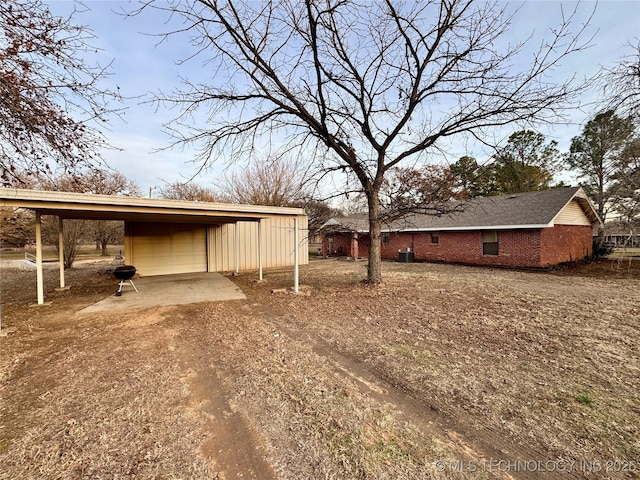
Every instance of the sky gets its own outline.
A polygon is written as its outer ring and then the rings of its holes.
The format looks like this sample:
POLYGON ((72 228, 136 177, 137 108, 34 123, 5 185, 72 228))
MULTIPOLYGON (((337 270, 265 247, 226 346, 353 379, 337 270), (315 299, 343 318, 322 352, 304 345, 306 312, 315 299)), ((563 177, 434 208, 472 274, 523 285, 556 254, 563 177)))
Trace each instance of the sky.
MULTIPOLYGON (((126 18, 121 13, 135 8, 136 2, 101 0, 89 0, 84 2, 87 9, 76 13, 74 21, 90 28, 97 37, 90 43, 99 49, 89 60, 104 63, 112 61, 111 73, 104 85, 116 87, 126 98, 121 118, 112 117, 109 127, 103 133, 113 148, 103 150, 102 155, 108 165, 138 183, 146 195, 157 196, 159 188, 166 184, 190 178, 199 168, 193 161, 198 152, 191 149, 167 149, 172 140, 164 131, 163 126, 175 118, 179 111, 166 106, 147 103, 152 92, 170 92, 180 85, 179 77, 207 80, 209 73, 201 61, 179 62, 194 53, 185 35, 164 41, 153 35, 172 29, 176 24, 167 24, 166 13, 146 11, 142 15, 126 18)), ((601 0, 597 2, 583 1, 578 5, 579 17, 583 22, 595 10, 585 35, 594 37, 589 48, 565 61, 555 74, 560 81, 574 74, 579 78, 594 76, 602 67, 611 68, 624 57, 632 54, 630 44, 637 44, 640 38, 640 0, 601 0)), ((558 24, 559 15, 573 10, 577 2, 562 2, 550 0, 532 0, 525 2, 506 2, 508 8, 519 8, 506 39, 514 42, 530 35, 536 40, 558 24)), ((540 133, 558 142, 560 151, 567 151, 572 137, 579 135, 584 124, 595 112, 594 103, 601 97, 598 90, 590 90, 579 100, 583 106, 572 111, 568 123, 539 127, 540 133)), ((461 141, 448 146, 454 161, 464 154, 475 154, 479 159, 487 153, 461 141)), ((199 174, 195 182, 208 187, 227 166, 221 162, 210 171, 199 174)), ((73 8, 73 2, 64 0, 45 0, 54 13, 67 13, 73 8)), ((571 181, 566 175, 562 180, 571 181)))

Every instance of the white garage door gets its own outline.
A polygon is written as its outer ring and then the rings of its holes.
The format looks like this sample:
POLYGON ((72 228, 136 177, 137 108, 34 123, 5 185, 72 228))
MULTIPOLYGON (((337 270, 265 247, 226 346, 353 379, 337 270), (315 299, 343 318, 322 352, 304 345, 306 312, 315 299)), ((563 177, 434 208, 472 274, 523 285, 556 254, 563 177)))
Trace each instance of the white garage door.
POLYGON ((132 249, 131 262, 142 276, 198 272, 207 272, 206 244, 206 227, 198 225, 165 223, 167 224, 137 223, 131 225, 132 243, 132 249))

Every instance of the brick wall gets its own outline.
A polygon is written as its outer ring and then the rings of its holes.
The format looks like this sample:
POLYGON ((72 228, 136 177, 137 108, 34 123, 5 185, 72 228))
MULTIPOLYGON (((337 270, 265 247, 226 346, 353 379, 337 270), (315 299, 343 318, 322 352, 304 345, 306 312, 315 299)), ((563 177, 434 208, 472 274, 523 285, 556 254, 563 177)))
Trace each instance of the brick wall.
POLYGON ((540 235, 539 230, 498 231, 499 255, 483 255, 482 236, 481 231, 439 232, 439 244, 432 244, 430 233, 410 233, 390 234, 388 243, 383 244, 383 258, 397 259, 398 249, 405 250, 409 247, 414 251, 416 260, 461 263, 483 265, 495 265, 529 267, 539 267, 540 251, 540 235))
POLYGON ((580 260, 592 254, 592 228, 589 226, 573 225, 556 225, 552 228, 544 228, 541 232, 541 242, 542 248, 541 265, 544 266, 580 260))
MULTIPOLYGON (((482 236, 481 231, 439 232, 439 243, 434 245, 429 232, 383 234, 383 241, 381 251, 383 259, 398 260, 398 250, 413 249, 416 261, 427 261, 519 267, 541 267, 580 259, 591 254, 591 228, 583 226, 569 226, 561 225, 553 228, 498 231, 499 255, 483 255, 482 236)), ((333 240, 333 254, 349 255, 351 251, 351 234, 336 234, 331 236, 333 240), (341 245, 342 251, 337 253, 341 245)), ((358 255, 363 258, 368 256, 369 236, 361 235, 358 241, 358 255)), ((323 239, 323 256, 328 254, 328 239, 325 235, 323 239)))
MULTIPOLYGON (((325 256, 329 255, 332 256, 348 256, 351 252, 351 239, 352 235, 348 233, 343 234, 339 232, 338 234, 326 235, 322 237, 322 255, 325 256), (328 241, 332 238, 332 242, 328 241)), ((362 251, 360 251, 358 255, 363 256, 362 251)))

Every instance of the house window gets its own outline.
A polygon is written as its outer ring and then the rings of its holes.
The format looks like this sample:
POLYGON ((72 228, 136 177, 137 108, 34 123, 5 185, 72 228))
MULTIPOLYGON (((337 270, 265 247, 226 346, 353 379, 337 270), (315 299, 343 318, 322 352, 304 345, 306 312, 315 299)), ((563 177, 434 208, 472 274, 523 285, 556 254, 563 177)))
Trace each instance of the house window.
POLYGON ((483 255, 498 255, 499 251, 498 245, 498 235, 496 231, 482 231, 483 251, 483 255))
POLYGON ((431 244, 439 244, 439 233, 437 232, 432 232, 431 235, 431 244))
POLYGON ((382 242, 385 243, 389 243, 390 239, 390 234, 388 233, 382 233, 381 236, 382 242))

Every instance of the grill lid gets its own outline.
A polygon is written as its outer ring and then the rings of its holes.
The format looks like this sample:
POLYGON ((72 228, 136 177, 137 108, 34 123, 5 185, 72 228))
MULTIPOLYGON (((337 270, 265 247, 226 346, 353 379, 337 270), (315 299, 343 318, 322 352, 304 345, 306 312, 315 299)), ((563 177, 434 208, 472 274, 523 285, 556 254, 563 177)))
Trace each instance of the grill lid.
POLYGON ((113 272, 115 278, 119 280, 129 280, 135 275, 136 271, 135 267, 131 265, 120 266, 115 268, 113 272))

